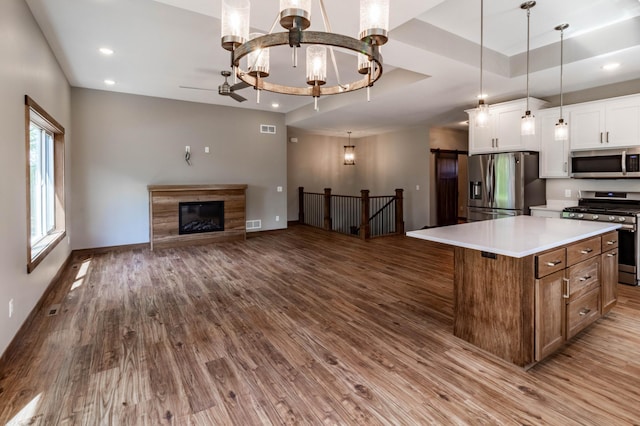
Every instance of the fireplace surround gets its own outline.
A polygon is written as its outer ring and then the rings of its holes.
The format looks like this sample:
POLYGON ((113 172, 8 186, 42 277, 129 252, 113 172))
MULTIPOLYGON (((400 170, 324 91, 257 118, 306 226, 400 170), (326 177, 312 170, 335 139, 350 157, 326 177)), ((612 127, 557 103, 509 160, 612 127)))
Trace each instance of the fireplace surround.
POLYGON ((246 184, 212 184, 210 185, 149 185, 150 239, 151 249, 242 239, 246 238, 246 184))

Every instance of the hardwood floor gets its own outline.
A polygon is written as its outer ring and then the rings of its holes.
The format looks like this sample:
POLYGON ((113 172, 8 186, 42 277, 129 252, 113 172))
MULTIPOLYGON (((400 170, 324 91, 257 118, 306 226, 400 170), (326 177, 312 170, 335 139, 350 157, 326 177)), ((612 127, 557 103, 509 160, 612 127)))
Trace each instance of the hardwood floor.
POLYGON ((389 237, 367 241, 297 225, 285 231, 266 233, 238 242, 151 251, 145 248, 75 257, 45 305, 61 303, 60 313, 50 317, 43 311, 8 352, 0 371, 0 424, 154 425, 159 424, 239 425, 286 424, 359 424, 363 425, 482 424, 613 425, 640 423, 640 289, 620 285, 618 306, 552 357, 526 372, 479 350, 452 335, 452 297, 453 251, 445 246, 403 237, 389 237))

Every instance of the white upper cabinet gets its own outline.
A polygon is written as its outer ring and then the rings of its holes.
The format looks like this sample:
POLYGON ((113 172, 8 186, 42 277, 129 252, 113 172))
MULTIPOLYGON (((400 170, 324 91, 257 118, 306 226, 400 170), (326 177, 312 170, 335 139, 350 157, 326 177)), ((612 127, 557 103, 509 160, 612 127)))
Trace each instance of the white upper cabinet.
MULTIPOLYGON (((475 126, 475 109, 467 110, 469 117, 469 155, 482 153, 495 152, 528 151, 540 151, 540 137, 539 133, 540 127, 538 120, 536 122, 536 134, 529 136, 521 136, 520 127, 521 118, 524 114, 526 109, 526 99, 491 105, 490 110, 489 125, 485 128, 479 128, 475 126)), ((531 97, 529 102, 532 113, 536 116, 539 108, 543 106, 545 102, 531 97)))
POLYGON ((591 102, 572 106, 569 118, 571 150, 604 149, 611 148, 640 146, 640 94, 625 97, 602 101, 591 102))
MULTIPOLYGON (((569 178, 569 141, 555 141, 555 126, 560 116, 559 108, 552 108, 539 111, 536 117, 540 123, 540 144, 541 142, 539 161, 540 159, 540 178, 569 178)), ((566 120, 568 111, 565 108, 564 115, 566 120)))

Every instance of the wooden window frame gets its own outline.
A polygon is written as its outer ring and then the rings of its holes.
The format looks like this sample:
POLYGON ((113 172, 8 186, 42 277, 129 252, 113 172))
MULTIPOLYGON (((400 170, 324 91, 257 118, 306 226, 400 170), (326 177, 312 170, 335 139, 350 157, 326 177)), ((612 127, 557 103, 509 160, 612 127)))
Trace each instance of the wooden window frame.
POLYGON ((26 203, 27 213, 26 217, 27 223, 27 272, 31 273, 54 248, 66 237, 65 210, 65 188, 64 184, 65 150, 65 128, 59 123, 31 98, 25 94, 25 137, 26 159, 26 203), (34 255, 31 238, 31 188, 30 165, 30 126, 32 121, 47 130, 53 133, 54 156, 54 230, 46 237, 44 248, 34 255))

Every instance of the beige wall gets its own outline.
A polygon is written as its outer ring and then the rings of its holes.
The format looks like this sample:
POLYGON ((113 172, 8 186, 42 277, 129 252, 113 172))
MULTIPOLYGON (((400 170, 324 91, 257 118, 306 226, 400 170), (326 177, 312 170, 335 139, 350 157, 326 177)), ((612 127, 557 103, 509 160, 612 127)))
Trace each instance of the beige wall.
POLYGON ((72 93, 73 130, 76 142, 72 155, 73 189, 74 197, 72 208, 74 237, 71 244, 76 249, 149 242, 149 221, 147 184, 187 184, 210 183, 247 184, 247 220, 262 219, 262 230, 286 228, 287 175, 284 115, 282 114, 85 89, 73 88, 72 93), (260 133, 260 124, 275 124, 278 132, 274 135, 260 133), (186 164, 184 157, 186 145, 191 147, 191 166, 186 164), (277 186, 283 187, 283 192, 277 192, 277 186), (208 145, 210 153, 204 153, 208 145))
POLYGON ((358 195, 361 189, 369 189, 372 195, 392 195, 397 187, 405 190, 404 197, 405 228, 409 230, 419 228, 427 224, 429 219, 428 180, 429 167, 428 156, 428 137, 429 131, 427 127, 415 127, 391 133, 357 139, 352 138, 352 142, 356 147, 356 166, 343 166, 343 146, 347 144, 348 138, 312 135, 293 129, 289 129, 288 138, 294 137, 298 139, 297 143, 288 142, 287 148, 289 198, 288 203, 288 220, 297 220, 298 211, 297 188, 304 185, 306 191, 320 192, 326 187, 331 187, 334 193, 349 195, 358 195))
MULTIPOLYGON (((27 255, 26 181, 25 124, 24 96, 29 95, 66 129, 67 167, 72 146, 70 123, 70 90, 69 85, 30 12, 24 0, 1 0, 0 5, 0 50, 2 57, 0 64, 0 183, 2 206, 0 210, 0 354, 4 351, 70 252, 68 240, 61 242, 30 275, 26 273, 27 255), (14 305, 14 316, 8 318, 8 304, 13 299, 14 305)), ((66 199, 68 208, 71 198, 67 186, 66 199)), ((69 182, 70 175, 68 167, 65 182, 69 182)), ((67 213, 67 230, 71 219, 67 213)))

